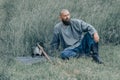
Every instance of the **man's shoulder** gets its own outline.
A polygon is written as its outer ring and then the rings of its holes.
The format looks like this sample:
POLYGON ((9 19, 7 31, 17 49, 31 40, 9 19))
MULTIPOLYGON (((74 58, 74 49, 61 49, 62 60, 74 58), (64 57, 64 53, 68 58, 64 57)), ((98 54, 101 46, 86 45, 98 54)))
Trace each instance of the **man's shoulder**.
POLYGON ((60 22, 56 24, 55 27, 56 28, 57 28, 61 27, 62 23, 63 22, 60 22))
POLYGON ((81 22, 83 20, 74 18, 70 20, 73 22, 81 22))
POLYGON ((54 27, 55 32, 56 31, 60 31, 61 30, 62 22, 57 23, 54 27))

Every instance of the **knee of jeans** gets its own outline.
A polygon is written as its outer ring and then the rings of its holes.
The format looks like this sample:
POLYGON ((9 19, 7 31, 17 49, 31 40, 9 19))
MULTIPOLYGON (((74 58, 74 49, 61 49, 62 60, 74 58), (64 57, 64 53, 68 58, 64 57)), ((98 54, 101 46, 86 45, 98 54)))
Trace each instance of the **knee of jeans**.
POLYGON ((61 53, 61 58, 64 59, 68 59, 72 57, 76 57, 76 53, 73 51, 64 51, 62 52, 61 53))
POLYGON ((67 56, 64 51, 60 53, 62 54, 60 55, 62 59, 67 59, 67 56))

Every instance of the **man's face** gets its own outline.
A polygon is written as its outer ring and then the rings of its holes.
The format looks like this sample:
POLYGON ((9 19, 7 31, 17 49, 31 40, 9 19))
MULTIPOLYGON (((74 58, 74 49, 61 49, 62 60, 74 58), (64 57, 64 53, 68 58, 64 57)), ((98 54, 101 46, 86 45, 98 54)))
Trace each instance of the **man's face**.
POLYGON ((60 19, 61 17, 61 20, 65 21, 69 21, 70 19, 70 15, 69 11, 65 11, 61 12, 60 19))
POLYGON ((70 15, 69 11, 66 10, 66 11, 61 12, 60 18, 62 22, 66 25, 69 25, 70 23, 70 15))

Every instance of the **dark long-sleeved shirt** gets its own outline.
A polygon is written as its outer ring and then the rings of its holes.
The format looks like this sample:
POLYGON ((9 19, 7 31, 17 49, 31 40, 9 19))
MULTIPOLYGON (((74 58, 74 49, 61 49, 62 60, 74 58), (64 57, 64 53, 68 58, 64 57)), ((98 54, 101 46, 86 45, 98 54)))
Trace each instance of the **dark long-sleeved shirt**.
POLYGON ((61 22, 55 25, 54 29, 54 33, 53 38, 51 43, 51 47, 54 49, 58 49, 60 44, 63 49, 68 48, 72 49, 73 48, 77 47, 80 43, 83 37, 83 32, 89 32, 92 36, 96 31, 96 29, 91 25, 81 20, 77 19, 71 19, 71 24, 67 26, 65 25, 61 22))

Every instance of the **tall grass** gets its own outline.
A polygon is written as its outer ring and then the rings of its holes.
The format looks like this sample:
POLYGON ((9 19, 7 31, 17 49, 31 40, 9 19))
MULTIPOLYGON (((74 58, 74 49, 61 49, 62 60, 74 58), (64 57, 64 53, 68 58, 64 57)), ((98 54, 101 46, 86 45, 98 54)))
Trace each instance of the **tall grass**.
POLYGON ((103 43, 108 43, 110 42, 115 44, 119 44, 120 43, 119 39, 120 39, 119 25, 120 27, 120 19, 119 12, 120 14, 119 8, 120 0, 99 0, 101 1, 95 0, 89 0, 91 1, 83 0, 70 0, 72 1, 64 0, 59 0, 61 1, 53 0, 0 0, 0 44, 3 46, 0 46, 0 52, 1 54, 14 55, 14 56, 21 55, 27 55, 30 53, 31 47, 32 46, 37 42, 44 42, 46 47, 49 47, 49 44, 51 40, 53 29, 54 25, 59 21, 59 13, 62 8, 66 8, 69 9, 73 18, 77 18, 82 19, 87 22, 93 25, 98 31, 100 35, 102 44, 103 43))
MULTIPOLYGON (((119 52, 120 52, 119 48, 120 46, 119 45, 115 46, 111 45, 105 46, 100 46, 100 54, 102 57, 106 65, 99 65, 91 61, 91 58, 72 59, 67 62, 57 59, 56 58, 56 63, 57 64, 53 65, 47 62, 45 63, 39 63, 31 65, 25 65, 21 63, 15 61, 14 58, 16 56, 30 55, 31 53, 31 47, 35 45, 38 42, 43 42, 46 50, 49 50, 49 44, 52 38, 53 28, 55 24, 59 22, 59 13, 61 9, 65 8, 70 10, 72 18, 76 18, 81 19, 91 24, 97 29, 101 39, 100 42, 102 44, 107 44, 111 43, 116 44, 120 44, 120 23, 120 9, 119 11, 120 0, 0 0, 0 80, 119 80, 120 70, 119 66, 120 58, 119 52)), ((58 53, 57 51, 56 54, 58 53)))

